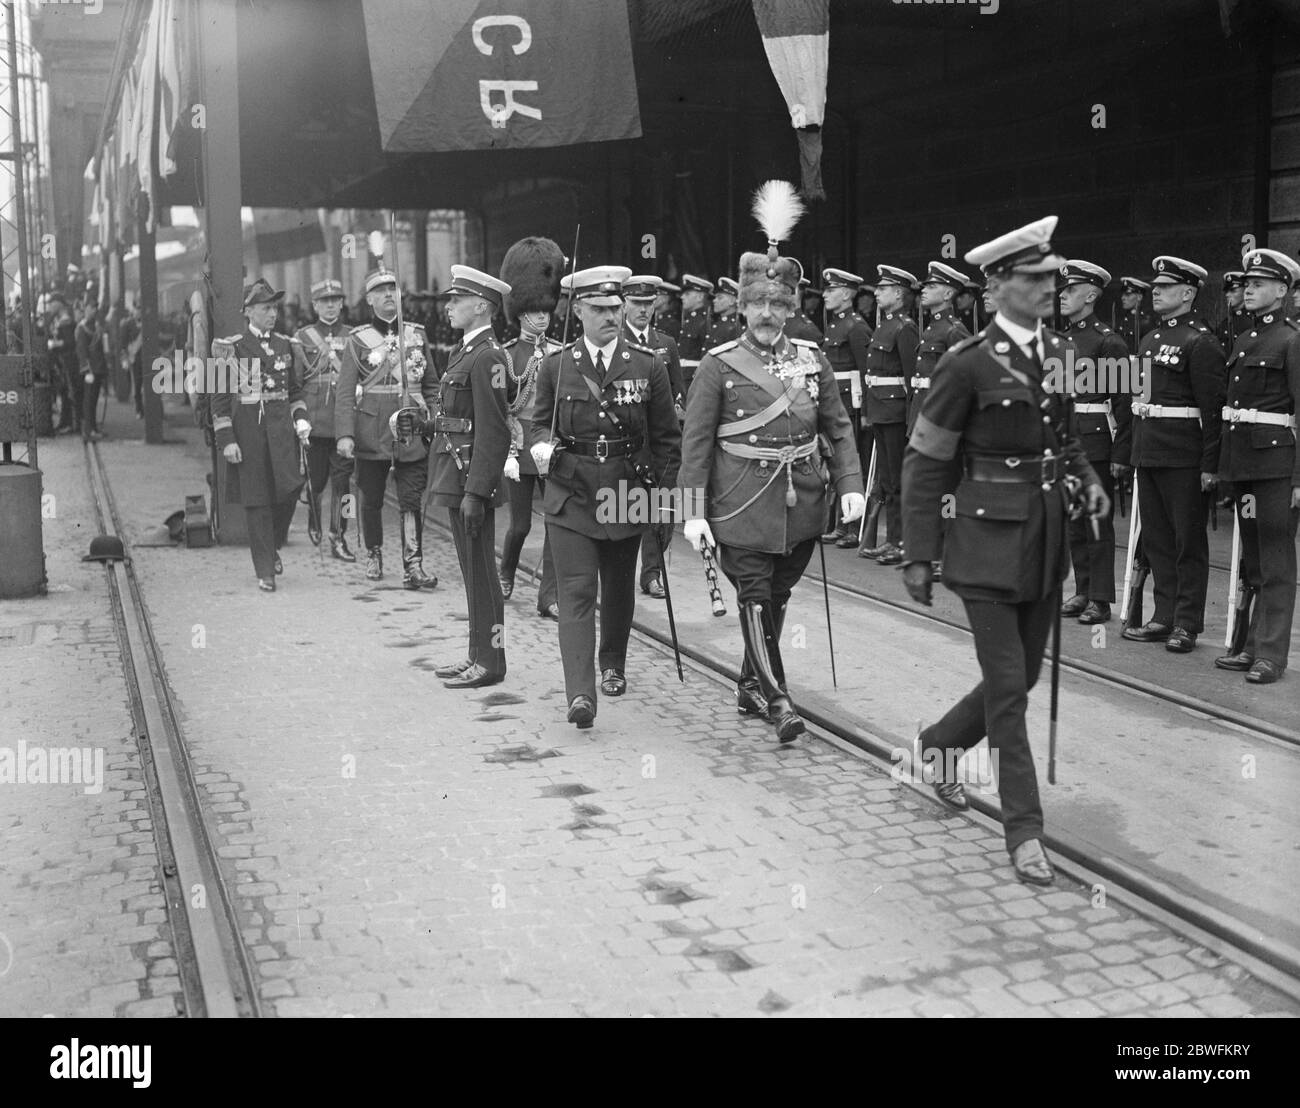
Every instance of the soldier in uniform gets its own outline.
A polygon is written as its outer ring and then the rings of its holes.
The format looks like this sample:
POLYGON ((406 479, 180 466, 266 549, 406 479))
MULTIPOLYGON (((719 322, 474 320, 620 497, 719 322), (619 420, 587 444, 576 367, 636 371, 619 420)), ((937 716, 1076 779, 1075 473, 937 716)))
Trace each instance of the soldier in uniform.
POLYGON ((724 343, 732 341, 739 337, 743 330, 737 311, 738 286, 736 281, 728 277, 719 277, 716 283, 716 290, 713 303, 714 315, 706 335, 705 346, 706 351, 724 343))
POLYGON ((1253 328, 1254 316, 1244 305, 1245 277, 1243 271, 1229 270, 1223 274, 1223 287, 1226 311, 1225 316, 1215 332, 1226 353, 1232 351, 1238 337, 1253 328))
POLYGON ((1296 537, 1300 514, 1300 452, 1296 451, 1297 415, 1300 410, 1300 324, 1284 315, 1289 287, 1300 287, 1300 264, 1276 250, 1259 249, 1245 255, 1245 307, 1254 314, 1254 326, 1239 337, 1228 362, 1219 474, 1237 502, 1245 582, 1259 590, 1243 651, 1215 659, 1219 668, 1245 672, 1246 682, 1267 685, 1278 680, 1286 668, 1296 599, 1297 571, 1296 537))
MULTIPOLYGON (((1063 260, 1049 243, 1057 217, 1047 217, 967 252, 965 261, 983 266, 998 311, 985 330, 953 347, 943 358, 912 429, 904 465, 904 504, 907 558, 903 582, 914 601, 931 604, 932 561, 943 557, 945 585, 963 599, 983 680, 935 724, 919 732, 920 753, 928 769, 936 756, 959 756, 987 735, 996 757, 1006 846, 1018 879, 1037 885, 1051 884, 1054 873, 1041 843, 1043 817, 1025 719, 1029 693, 1037 679, 1068 563, 1066 471, 1081 481, 1089 513, 1097 517, 1109 510, 1107 498, 1078 441, 1069 434, 1069 401, 1059 390, 1045 388, 1044 361, 1065 355, 1068 344, 1041 324, 1052 313, 1056 273, 1063 260), (955 491, 956 516, 944 521, 941 504, 955 491)), ((932 785, 941 802, 959 811, 969 807, 964 788, 942 758, 932 785)))
POLYGON ((622 335, 622 282, 632 275, 627 267, 592 267, 568 278, 583 325, 583 339, 547 359, 538 378, 533 453, 540 472, 549 474, 545 497, 546 524, 557 566, 560 617, 559 640, 565 675, 568 721, 583 729, 591 727, 597 708, 593 655, 596 651, 595 602, 601 600, 600 668, 602 693, 618 697, 626 691, 626 650, 635 605, 637 556, 648 517, 638 507, 674 486, 680 462, 680 432, 665 360, 648 348, 631 345, 622 335))
MULTIPOLYGON (((654 275, 633 275, 622 285, 625 305, 623 336, 625 340, 662 356, 667 366, 676 411, 679 421, 684 418, 684 394, 679 353, 676 341, 653 327, 655 297, 662 282, 654 275)), ((660 549, 666 549, 671 541, 674 519, 653 520, 643 536, 641 550, 640 586, 642 593, 656 599, 665 599, 666 593, 662 580, 664 567, 660 549)))
POLYGON ((976 318, 975 309, 976 303, 980 293, 980 285, 976 282, 967 278, 960 290, 955 295, 952 306, 954 314, 959 322, 966 328, 969 335, 980 329, 976 318))
MULTIPOLYGON (((872 326, 853 309, 853 296, 864 280, 859 276, 838 268, 828 268, 822 271, 826 328, 820 347, 833 372, 839 397, 853 429, 853 440, 859 452, 860 472, 865 464, 862 458, 863 444, 867 440, 862 423, 862 377, 868 366, 872 326)), ((838 523, 830 532, 821 536, 821 542, 832 542, 843 548, 857 547, 858 536, 836 512, 838 523)))
POLYGON ((492 322, 511 286, 469 266, 452 265, 447 311, 453 325, 464 337, 452 353, 440 383, 436 416, 416 419, 416 409, 405 408, 391 416, 398 443, 416 433, 432 437, 433 504, 447 508, 468 604, 469 641, 467 659, 434 669, 447 688, 472 689, 498 684, 505 678, 504 601, 495 561, 495 506, 511 441, 507 414, 510 359, 495 339, 492 322))
POLYGON ((1095 538, 1087 521, 1078 516, 1070 520, 1069 539, 1076 594, 1063 604, 1061 613, 1087 625, 1108 622, 1115 597, 1115 537, 1113 517, 1114 481, 1128 472, 1131 449, 1131 391, 1124 386, 1129 378, 1129 352, 1121 337, 1095 315, 1095 305, 1112 278, 1104 268, 1083 260, 1069 260, 1061 269, 1064 286, 1059 293, 1061 315, 1069 322, 1064 334, 1071 340, 1078 359, 1063 384, 1073 392, 1077 436, 1112 506, 1112 511, 1099 519, 1095 538))
MULTIPOLYGON (((509 358, 508 411, 511 440, 504 471, 510 507, 510 525, 504 538, 499 570, 501 589, 505 600, 512 596, 519 555, 531 529, 534 486, 540 488, 544 496, 546 479, 540 475, 530 452, 533 441, 532 419, 538 373, 547 356, 560 352, 561 344, 544 336, 558 302, 564 257, 559 245, 547 238, 530 237, 518 241, 506 252, 499 279, 510 287, 504 305, 507 316, 519 323, 520 337, 503 346, 509 358)), ((542 573, 537 602, 538 614, 544 618, 558 619, 555 570, 549 537, 543 538, 542 573)))
POLYGON ((874 329, 877 315, 876 296, 876 286, 865 283, 855 294, 853 302, 853 310, 859 315, 874 329))
POLYGON ((1151 284, 1138 278, 1125 276, 1120 279, 1120 299, 1121 317, 1117 329, 1121 337, 1130 351, 1138 350, 1142 339, 1151 329, 1154 323, 1153 317, 1142 308, 1145 294, 1151 290, 1151 284))
POLYGON ((278 550, 286 540, 301 483, 298 441, 307 442, 311 432, 301 386, 305 361, 300 343, 272 329, 283 293, 274 290, 261 278, 245 289, 244 312, 247 322, 242 333, 213 341, 212 356, 234 374, 233 388, 217 389, 212 398, 213 429, 228 465, 227 501, 245 507, 250 550, 260 590, 275 592, 275 578, 283 569, 278 550))
MULTIPOLYGON (((800 305, 790 315, 785 326, 786 337, 792 339, 796 338, 820 344, 823 336, 820 326, 804 311, 801 298, 800 305)), ((800 278, 800 289, 801 293, 806 289, 811 287, 811 282, 806 278, 800 278)))
MULTIPOLYGON (((680 481, 684 489, 704 491, 704 498, 687 496, 685 535, 697 549, 717 544, 719 564, 736 590, 745 650, 736 695, 739 712, 771 721, 781 742, 793 741, 806 728, 790 698, 780 648, 783 620, 791 591, 804 572, 829 513, 828 496, 838 498, 841 518, 848 524, 861 515, 865 502, 855 437, 829 361, 811 342, 786 338, 782 328, 796 307, 800 267, 794 259, 779 257, 774 241, 766 254, 744 253, 739 260, 740 302, 748 328, 742 338, 712 351, 702 363, 688 403, 680 481), (819 435, 829 443, 829 457, 820 455, 819 435)), ((841 283, 846 304, 852 286, 841 283)))
POLYGON ((671 338, 676 342, 681 330, 681 289, 678 285, 661 280, 654 305, 653 325, 659 332, 671 338))
POLYGON ((1202 267, 1174 256, 1154 258, 1153 303, 1162 320, 1143 340, 1138 353, 1144 376, 1141 402, 1133 402, 1132 463, 1137 472, 1136 497, 1139 506, 1142 548, 1150 565, 1154 586, 1154 618, 1141 628, 1125 627, 1123 638, 1143 642, 1163 641, 1172 653, 1190 653, 1203 626, 1209 567, 1206 496, 1217 483, 1221 417, 1226 381, 1224 353, 1215 336, 1191 314, 1197 290, 1208 274, 1202 267))
MULTIPOLYGON (((309 494, 315 502, 316 518, 320 519, 320 504, 327 477, 333 494, 330 512, 329 534, 332 557, 347 562, 357 560, 346 542, 347 514, 343 510, 343 500, 349 495, 354 462, 338 454, 334 437, 334 406, 343 353, 347 346, 349 329, 340 317, 344 297, 341 283, 331 278, 311 285, 312 305, 317 317, 316 321, 301 328, 294 337, 301 343, 305 357, 303 393, 313 431, 308 443, 309 494)), ((310 538, 317 544, 322 540, 317 530, 310 538)))
POLYGON ((906 432, 908 396, 907 385, 915 371, 920 338, 916 322, 905 310, 909 290, 918 287, 917 279, 910 272, 888 265, 878 265, 877 300, 882 312, 881 320, 871 339, 864 382, 865 418, 871 428, 886 522, 887 535, 884 544, 863 551, 864 557, 873 558, 884 566, 902 563, 901 471, 906 432))
POLYGON ((365 280, 366 299, 372 315, 369 321, 351 329, 344 352, 335 401, 334 421, 337 450, 345 459, 356 458, 355 474, 361 501, 361 532, 367 551, 366 578, 382 580, 382 514, 384 491, 390 469, 397 489, 405 587, 412 590, 436 587, 437 577, 424 572, 422 564, 422 501, 428 478, 428 446, 419 436, 402 444, 394 440, 389 419, 403 404, 403 371, 398 351, 405 350, 405 381, 409 398, 426 415, 439 390, 429 366, 423 327, 403 321, 402 334, 398 334, 396 273, 382 268, 372 271, 365 280))
POLYGON ((954 299, 961 293, 966 292, 969 281, 964 274, 941 262, 931 260, 921 292, 921 307, 930 312, 930 321, 920 339, 915 371, 910 381, 911 393, 909 399, 907 427, 909 434, 924 398, 925 391, 929 389, 934 371, 942 355, 955 344, 971 336, 957 316, 954 299))
POLYGON ((707 349, 706 342, 711 320, 709 303, 713 293, 713 283, 690 274, 684 274, 682 280, 682 315, 680 331, 677 339, 682 367, 684 383, 687 393, 695 370, 707 349))

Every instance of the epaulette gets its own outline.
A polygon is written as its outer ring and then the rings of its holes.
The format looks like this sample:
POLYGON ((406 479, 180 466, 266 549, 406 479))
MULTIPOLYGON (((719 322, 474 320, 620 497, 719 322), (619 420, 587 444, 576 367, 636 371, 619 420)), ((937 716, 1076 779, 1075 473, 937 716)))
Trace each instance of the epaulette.
POLYGON ((817 342, 810 340, 789 337, 788 341, 795 345, 813 349, 820 350, 820 346, 817 342))
POLYGON ((630 348, 653 356, 659 352, 653 348, 635 342, 627 341, 626 345, 630 348))
POLYGON ((707 353, 715 356, 723 352, 730 350, 738 345, 739 340, 731 340, 708 350, 707 353))
POLYGON ((975 334, 967 338, 962 340, 948 349, 947 353, 953 353, 960 352, 979 344, 983 341, 987 333, 987 329, 982 329, 975 334))

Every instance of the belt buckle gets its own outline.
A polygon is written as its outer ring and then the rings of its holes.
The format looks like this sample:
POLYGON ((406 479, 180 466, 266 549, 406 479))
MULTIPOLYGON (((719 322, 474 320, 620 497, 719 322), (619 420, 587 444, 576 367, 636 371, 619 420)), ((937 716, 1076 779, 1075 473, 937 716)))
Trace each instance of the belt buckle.
POLYGON ((1230 423, 1235 424, 1242 422, 1243 411, 1238 408, 1233 408, 1230 418, 1230 423))
POLYGON ((1041 465, 1041 473, 1042 483, 1045 488, 1058 483, 1061 478, 1061 456, 1057 455, 1044 456, 1041 465))
POLYGON ((1146 418, 1150 407, 1150 405, 1146 403, 1140 403, 1134 407, 1135 414, 1141 418, 1146 418))
POLYGON ((604 462, 608 457, 608 443, 604 438, 600 438, 595 445, 595 456, 599 462, 604 462))
POLYGON ((1014 469, 1021 465, 1022 459, 1017 456, 1007 456, 1004 460, 1005 465, 1009 468, 1014 469))

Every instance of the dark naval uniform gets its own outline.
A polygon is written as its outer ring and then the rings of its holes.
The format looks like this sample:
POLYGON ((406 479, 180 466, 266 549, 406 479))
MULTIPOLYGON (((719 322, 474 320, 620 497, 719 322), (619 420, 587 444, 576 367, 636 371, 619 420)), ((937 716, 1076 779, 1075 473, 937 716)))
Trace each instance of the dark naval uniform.
POLYGON ((823 338, 823 332, 801 307, 794 311, 787 320, 784 331, 788 338, 805 340, 820 344, 823 338))
POLYGON ((867 367, 864 378, 864 415, 872 433, 878 474, 886 519, 887 543, 900 546, 903 536, 900 504, 902 459, 906 438, 908 383, 915 372, 920 337, 916 321, 902 311, 885 312, 869 344, 867 367))
POLYGON ((1129 352, 1120 336, 1090 312, 1087 317, 1069 325, 1065 332, 1077 352, 1072 382, 1077 435, 1107 497, 1111 499, 1111 510, 1097 521, 1098 537, 1094 538, 1088 521, 1081 516, 1070 521, 1069 536, 1076 595, 1089 601, 1109 604, 1115 601, 1115 579, 1114 482, 1110 468, 1112 462, 1129 465, 1132 437, 1131 392, 1123 386, 1129 379, 1129 352))
POLYGON ((1144 311, 1137 312, 1137 323, 1135 327, 1135 313, 1120 311, 1116 329, 1130 351, 1137 350, 1143 340, 1153 329, 1156 325, 1156 319, 1151 313, 1144 311))
POLYGON ((305 358, 303 393, 312 427, 307 454, 311 496, 319 503, 328 476, 333 493, 329 529, 332 544, 338 545, 347 529, 347 517, 353 513, 343 511, 343 499, 349 495, 354 462, 337 454, 334 433, 334 409, 339 374, 350 328, 340 318, 330 325, 318 320, 299 329, 294 337, 302 346, 305 358))
POLYGON ((709 351, 716 347, 737 340, 744 331, 744 327, 737 311, 733 311, 727 314, 719 314, 712 319, 705 337, 705 350, 709 351))
MULTIPOLYGON (((1066 473, 1079 477, 1085 485, 1098 483, 1078 441, 1068 435, 1068 401, 1057 391, 1044 391, 1042 361, 1023 350, 1000 326, 1000 315, 982 332, 956 345, 941 359, 910 436, 904 463, 904 522, 908 563, 943 560, 945 585, 964 600, 983 680, 938 722, 920 733, 921 750, 969 750, 986 735, 996 755, 1007 851, 1042 835, 1043 818, 1024 716, 1028 695, 1038 677, 1060 587, 1068 566, 1066 473), (947 494, 955 492, 955 517, 944 521, 941 507, 947 494)), ((1066 342, 1043 330, 1044 357, 1065 357, 1066 342)))
POLYGON ((708 349, 707 337, 710 326, 710 309, 706 307, 692 309, 683 313, 678 343, 685 388, 688 394, 692 379, 698 365, 708 349))
MULTIPOLYGON (((1238 503, 1244 582, 1258 591, 1243 652, 1259 671, 1258 661, 1270 662, 1278 673, 1249 677, 1257 683, 1270 683, 1286 668, 1296 599, 1297 569, 1296 540, 1300 510, 1289 506, 1293 488, 1300 488, 1300 456, 1296 443, 1297 414, 1300 410, 1300 324, 1285 317, 1284 309, 1258 315, 1254 327, 1241 335, 1228 362, 1219 473, 1238 503), (1247 496, 1253 497, 1253 512, 1244 510, 1247 496)), ((1223 668, 1246 668, 1245 663, 1223 668)))
MULTIPOLYGON (((828 313, 826 331, 819 344, 835 376, 837 391, 854 431, 855 443, 859 441, 862 427, 861 414, 863 395, 862 377, 869 365, 869 345, 873 332, 871 326, 855 311, 843 310, 828 313)), ((799 338, 791 334, 788 322, 785 329, 788 338, 799 338)))
POLYGON ((504 602, 495 562, 495 503, 511 441, 507 415, 507 357, 488 325, 461 342, 452 352, 441 381, 437 412, 432 423, 432 503, 448 509, 452 533, 464 582, 469 614, 469 663, 485 671, 482 677, 499 680, 507 672, 504 645, 504 602), (473 497, 483 509, 482 526, 476 535, 468 534, 462 514, 462 503, 473 497))
POLYGON ((950 306, 934 312, 929 325, 921 336, 918 349, 915 371, 909 383, 910 388, 907 429, 909 433, 914 425, 926 392, 930 388, 934 371, 943 354, 954 345, 970 337, 970 333, 950 306))
MULTIPOLYGON (((383 541, 382 514, 384 491, 390 467, 393 472, 402 524, 403 562, 409 582, 413 571, 419 566, 422 555, 422 501, 428 478, 428 447, 419 435, 404 445, 395 442, 388 422, 402 404, 401 372, 398 360, 397 323, 372 316, 370 322, 351 328, 341 362, 334 408, 335 439, 354 439, 356 481, 361 499, 361 535, 373 562, 378 562, 383 541)), ((438 388, 434 372, 429 369, 425 333, 420 325, 404 321, 403 341, 406 353, 408 385, 411 401, 431 408, 437 401, 438 388)))
POLYGON ((1136 468, 1142 548, 1150 564, 1154 587, 1153 626, 1146 638, 1154 642, 1164 638, 1159 629, 1180 628, 1194 636, 1202 632, 1208 576, 1207 504, 1201 488, 1200 474, 1217 474, 1221 419, 1225 385, 1225 357, 1219 342, 1203 323, 1186 313, 1163 321, 1142 342, 1138 358, 1144 374, 1143 397, 1132 401, 1132 464, 1136 468))
POLYGON ((532 434, 543 443, 551 441, 552 414, 558 404, 555 425, 557 445, 550 463, 544 502, 547 528, 557 568, 560 643, 568 701, 583 694, 596 704, 596 679, 592 660, 596 651, 595 602, 601 599, 600 669, 623 674, 635 602, 637 555, 650 514, 636 511, 639 504, 648 508, 652 495, 640 496, 649 481, 657 490, 674 487, 680 462, 680 432, 665 360, 650 349, 630 344, 620 334, 607 360, 598 364, 585 338, 547 358, 538 376, 532 434))
POLYGON ((285 543, 303 478, 300 474, 299 442, 293 426, 296 419, 307 419, 307 406, 302 396, 303 350, 298 341, 278 332, 257 333, 248 323, 240 334, 213 340, 211 356, 238 370, 234 389, 218 390, 212 397, 213 426, 219 451, 237 442, 242 461, 228 466, 226 502, 243 505, 246 511, 250 549, 257 577, 274 580, 276 551, 285 543))
POLYGON ((1216 329, 1216 336, 1226 352, 1232 351, 1238 339, 1254 328, 1255 316, 1244 307, 1240 307, 1230 311, 1216 329))

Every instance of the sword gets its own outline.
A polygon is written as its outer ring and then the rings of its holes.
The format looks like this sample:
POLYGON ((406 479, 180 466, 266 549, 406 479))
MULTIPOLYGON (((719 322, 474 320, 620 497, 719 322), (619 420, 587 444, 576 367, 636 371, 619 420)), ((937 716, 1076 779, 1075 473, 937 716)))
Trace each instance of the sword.
POLYGON ((1056 756, 1060 671, 1062 586, 1058 583, 1055 600, 1055 611, 1053 627, 1050 702, 1048 767, 1047 776, 1049 784, 1056 784, 1056 756))
MULTIPOLYGON (((878 441, 873 437, 872 452, 869 462, 866 489, 867 500, 870 501, 873 491, 877 467, 877 451, 878 441)), ((862 547, 865 531, 865 523, 868 512, 864 509, 859 528, 859 551, 862 547)))
POLYGON ((1233 643, 1238 614, 1237 609, 1239 594, 1241 590, 1240 570, 1241 538, 1239 514, 1234 507, 1234 525, 1231 549, 1230 572, 1228 595, 1227 628, 1225 638, 1225 647, 1230 648, 1233 643))
MULTIPOLYGON (((306 479, 304 483, 302 496, 300 503, 304 497, 308 508, 309 531, 320 534, 322 530, 321 526, 320 505, 312 491, 307 446, 300 441, 299 450, 300 472, 306 479)), ((319 538, 313 544, 320 546, 319 538)))
POLYGON ((1129 534, 1126 554, 1125 569, 1120 608, 1122 625, 1128 626, 1128 619, 1131 587, 1133 583, 1135 558, 1141 533, 1140 506, 1136 479, 1133 484, 1132 505, 1129 520, 1129 534))

